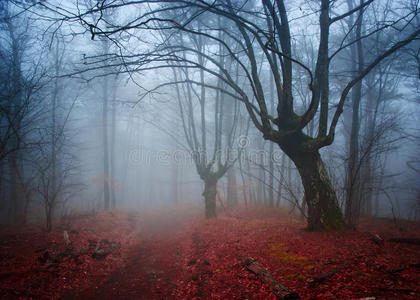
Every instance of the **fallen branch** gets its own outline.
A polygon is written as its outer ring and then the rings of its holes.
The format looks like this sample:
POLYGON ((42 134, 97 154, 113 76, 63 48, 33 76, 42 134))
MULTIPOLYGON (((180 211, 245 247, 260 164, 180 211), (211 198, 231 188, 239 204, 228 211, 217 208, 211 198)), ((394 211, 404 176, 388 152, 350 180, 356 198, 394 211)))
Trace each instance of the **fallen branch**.
POLYGON ((335 274, 345 268, 346 267, 339 267, 327 272, 321 274, 308 280, 308 281, 311 285, 315 285, 319 284, 323 282, 327 279, 335 274))
POLYGON ((102 240, 97 242, 95 249, 92 255, 92 258, 101 259, 99 258, 104 258, 110 254, 113 251, 121 247, 119 242, 111 242, 105 239, 102 240))
POLYGON ((69 238, 68 232, 65 230, 64 229, 63 236, 67 247, 70 247, 72 243, 71 242, 69 238))
POLYGON ((83 263, 79 256, 85 255, 91 253, 92 258, 99 259, 105 258, 112 252, 117 249, 121 246, 119 242, 110 241, 103 239, 99 241, 93 240, 89 240, 89 248, 82 248, 77 251, 73 248, 72 243, 67 243, 67 241, 71 241, 66 236, 66 230, 64 236, 67 247, 61 252, 57 254, 53 255, 48 250, 44 251, 42 255, 38 257, 38 260, 42 266, 46 269, 56 266, 66 259, 73 259, 77 265, 83 263))
POLYGON ((38 260, 45 269, 56 266, 61 263, 64 259, 69 258, 74 260, 76 264, 81 264, 82 262, 79 258, 79 256, 83 253, 75 253, 73 247, 67 247, 65 250, 55 255, 51 255, 49 251, 45 251, 39 258, 38 256, 38 260))
POLYGON ((243 264, 245 268, 254 273, 264 282, 268 284, 278 299, 300 299, 299 295, 283 285, 276 280, 267 269, 260 265, 256 259, 249 257, 244 260, 243 264))
POLYGON ((420 238, 392 238, 387 240, 390 242, 399 243, 404 243, 416 245, 420 245, 420 238))
POLYGON ((384 244, 384 240, 377 234, 375 234, 371 236, 370 240, 373 242, 378 245, 382 245, 384 244))

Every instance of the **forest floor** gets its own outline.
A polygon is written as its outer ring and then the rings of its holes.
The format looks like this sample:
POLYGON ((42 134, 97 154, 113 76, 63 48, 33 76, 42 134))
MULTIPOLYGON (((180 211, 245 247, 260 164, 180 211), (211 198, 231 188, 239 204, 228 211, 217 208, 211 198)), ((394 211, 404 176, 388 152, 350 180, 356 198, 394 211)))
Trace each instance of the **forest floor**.
POLYGON ((0 228, 0 299, 277 299, 272 289, 261 277, 244 267, 244 260, 251 256, 280 283, 299 294, 301 299, 420 299, 420 246, 387 241, 393 237, 420 237, 420 224, 405 222, 398 230, 392 220, 382 219, 363 220, 358 230, 351 230, 309 233, 305 231, 303 222, 278 209, 258 209, 237 211, 213 220, 203 220, 201 212, 194 207, 173 208, 169 207, 147 213, 114 211, 63 218, 50 233, 43 232, 40 225, 0 228), (386 241, 374 243, 371 238, 375 233, 386 241))

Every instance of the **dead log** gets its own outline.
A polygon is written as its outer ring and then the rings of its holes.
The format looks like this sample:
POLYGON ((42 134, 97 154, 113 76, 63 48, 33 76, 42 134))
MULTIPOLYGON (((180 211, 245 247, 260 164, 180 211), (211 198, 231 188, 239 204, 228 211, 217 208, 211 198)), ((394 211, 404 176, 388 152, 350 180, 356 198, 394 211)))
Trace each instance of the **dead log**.
POLYGON ((117 249, 121 246, 119 242, 111 242, 105 239, 102 240, 97 242, 94 252, 92 254, 92 258, 100 259, 104 258, 110 254, 113 251, 117 249))
POLYGON ((319 284, 323 282, 327 279, 335 274, 345 268, 346 267, 339 267, 327 272, 321 274, 308 280, 309 284, 311 285, 315 285, 319 284))
POLYGON ((300 299, 299 295, 283 285, 276 280, 267 269, 260 265, 256 259, 249 257, 244 260, 243 265, 246 269, 257 275, 261 280, 269 285, 273 292, 277 297, 279 299, 300 299))
POLYGON ((68 238, 68 233, 66 238, 66 231, 64 231, 64 240, 66 241, 67 247, 61 252, 54 255, 49 252, 50 251, 45 251, 42 255, 38 257, 38 260, 42 266, 46 269, 59 265, 63 261, 67 259, 73 259, 76 264, 82 264, 83 262, 80 257, 89 253, 91 253, 92 258, 99 259, 105 258, 111 253, 115 250, 120 248, 121 244, 119 242, 109 241, 105 239, 99 241, 93 240, 89 240, 89 248, 80 248, 77 252, 72 245, 71 241, 68 238), (67 238, 71 242, 67 243, 67 238))
POLYGON ((404 243, 416 245, 420 245, 420 238, 392 238, 388 239, 389 242, 400 243, 404 243))
POLYGON ((63 236, 67 247, 70 247, 72 243, 69 238, 68 232, 65 230, 64 229, 63 236))
POLYGON ((384 244, 384 240, 377 234, 375 234, 371 236, 370 240, 373 242, 378 245, 382 245, 384 244))
POLYGON ((67 258, 72 259, 78 264, 80 264, 79 255, 74 253, 74 251, 73 247, 67 247, 61 252, 57 254, 53 255, 51 255, 49 251, 45 251, 39 258, 38 256, 38 260, 43 267, 43 268, 47 269, 58 265, 67 258))

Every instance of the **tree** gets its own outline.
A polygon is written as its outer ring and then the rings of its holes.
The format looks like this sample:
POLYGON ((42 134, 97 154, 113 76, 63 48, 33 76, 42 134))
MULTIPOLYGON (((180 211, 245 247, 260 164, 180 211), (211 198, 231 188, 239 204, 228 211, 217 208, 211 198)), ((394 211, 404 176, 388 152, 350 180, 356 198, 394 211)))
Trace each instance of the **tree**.
MULTIPOLYGON (((103 158, 104 182, 103 180, 104 188, 104 209, 107 210, 110 208, 110 184, 109 157, 109 153, 108 130, 108 112, 109 92, 108 87, 109 89, 109 83, 108 76, 105 75, 102 82, 102 94, 103 102, 102 111, 102 115, 103 151, 103 158)), ((109 42, 107 39, 103 40, 104 47, 104 51, 105 55, 108 52, 109 42)))
POLYGON ((37 138, 33 138, 34 124, 38 121, 42 110, 38 104, 40 91, 46 83, 44 69, 41 64, 42 54, 38 56, 31 56, 33 37, 27 33, 34 29, 32 21, 24 14, 16 14, 15 7, 7 1, 0 4, 0 35, 1 39, 0 48, 0 162, 3 171, 1 175, 2 187, 8 186, 8 194, 1 196, 9 197, 10 215, 13 222, 25 222, 27 209, 32 195, 31 183, 33 179, 32 175, 25 176, 24 155, 40 142, 37 138), (8 171, 3 167, 8 164, 8 171))
MULTIPOLYGON (((199 82, 194 82, 191 78, 188 68, 177 67, 173 67, 173 73, 179 110, 182 120, 183 129, 187 144, 190 150, 198 173, 204 184, 204 189, 203 193, 205 205, 205 214, 206 218, 211 218, 216 217, 216 205, 217 183, 225 174, 232 165, 233 160, 231 151, 234 139, 234 131, 237 121, 237 112, 230 116, 231 122, 226 122, 227 118, 225 112, 226 103, 230 100, 221 92, 223 83, 220 79, 212 89, 206 88, 211 85, 206 83, 205 73, 203 69, 199 71, 199 82), (208 117, 211 113, 214 117, 214 130, 208 129, 208 117), (208 101, 209 97, 216 98, 209 105, 208 101), (197 103, 200 109, 195 109, 197 103), (227 133, 224 139, 223 133, 227 133), (198 103, 194 100, 197 99, 198 103)), ((205 43, 209 41, 205 37, 201 36, 190 35, 185 38, 179 37, 181 43, 177 45, 168 44, 167 48, 174 48, 178 47, 192 50, 197 52, 195 59, 199 65, 206 65, 208 56, 205 49, 209 46, 205 43)), ((224 64, 221 51, 223 49, 219 46, 220 64, 224 64)))
MULTIPOLYGON (((359 113, 362 94, 362 78, 355 85, 351 92, 352 108, 352 114, 349 147, 349 155, 346 178, 346 196, 345 217, 348 224, 354 226, 358 221, 360 210, 360 200, 361 196, 360 185, 360 173, 358 168, 359 154, 359 134, 360 122, 359 113)), ((355 31, 353 40, 357 42, 350 46, 350 50, 353 64, 354 65, 353 78, 359 77, 364 67, 364 59, 362 43, 362 33, 363 15, 364 9, 360 10, 355 23, 353 21, 353 16, 350 16, 349 27, 355 26, 355 31)), ((347 1, 349 11, 353 9, 352 1, 347 1)), ((361 0, 360 5, 362 6, 365 1, 361 0)))
MULTIPOLYGON (((118 71, 116 71, 116 75, 110 75, 109 62, 105 59, 100 59, 102 66, 102 74, 100 76, 100 83, 102 90, 102 137, 103 159, 103 183, 104 209, 107 210, 116 206, 115 185, 115 146, 116 114, 116 105, 115 101, 116 95, 116 84, 118 75, 118 71), (111 111, 111 118, 108 117, 111 111)), ((101 46, 98 57, 111 55, 113 43, 105 36, 100 38, 101 46)), ((112 10, 106 10, 102 17, 106 22, 110 22, 114 16, 112 10)))
MULTIPOLYGON (((0 64, 5 67, 0 69, 0 101, 1 147, 0 162, 2 166, 8 162, 9 172, 3 172, 1 179, 2 185, 9 187, 7 192, 10 199, 10 214, 15 222, 26 222, 28 215, 29 207, 36 202, 31 200, 41 200, 46 216, 47 229, 51 230, 53 216, 58 203, 64 203, 77 191, 75 183, 75 160, 69 153, 68 132, 64 129, 75 101, 67 107, 63 100, 63 79, 59 78, 65 66, 64 59, 65 53, 63 36, 59 30, 52 33, 47 30, 43 32, 44 36, 50 38, 49 49, 46 43, 35 40, 40 28, 36 20, 28 15, 26 3, 14 3, 13 1, 3 1, 0 5, 0 64), (22 10, 18 8, 20 4, 24 6, 22 10)), ((71 85, 71 81, 66 81, 66 85, 71 85)))
MULTIPOLYGON (((401 76, 398 72, 390 71, 397 65, 396 61, 403 51, 397 54, 392 55, 392 59, 381 62, 377 67, 355 85, 351 92, 350 102, 344 116, 344 133, 348 154, 344 157, 346 166, 345 191, 345 214, 346 222, 351 226, 357 226, 361 213, 372 214, 372 204, 373 194, 383 194, 381 184, 386 174, 380 174, 380 165, 386 155, 396 148, 401 136, 399 112, 391 108, 392 101, 401 97, 397 92, 401 76)), ((357 77, 364 68, 364 61, 369 61, 381 54, 386 46, 391 41, 387 31, 362 39, 365 34, 364 29, 380 22, 380 18, 377 14, 382 9, 376 8, 364 17, 364 11, 360 11, 356 17, 350 16, 343 26, 350 28, 355 28, 355 32, 349 38, 355 42, 338 58, 342 63, 335 68, 334 72, 338 74, 347 64, 353 78, 357 77)), ((349 11, 353 8, 353 2, 347 1, 349 11)), ((386 9, 383 14, 390 13, 386 9)), ((413 42, 410 47, 414 46, 413 42)))
POLYGON ((33 184, 33 188, 38 194, 42 202, 46 219, 46 230, 51 232, 53 224, 53 219, 57 211, 59 204, 65 205, 69 200, 79 193, 83 186, 76 178, 80 175, 77 160, 73 154, 73 145, 70 136, 69 126, 71 113, 78 98, 77 92, 71 100, 72 93, 68 88, 73 87, 79 84, 69 78, 61 77, 69 66, 66 48, 66 42, 63 33, 58 30, 55 35, 51 36, 50 59, 49 58, 50 66, 49 74, 54 78, 44 88, 45 102, 40 100, 38 104, 43 106, 46 113, 50 114, 46 120, 39 120, 38 123, 39 128, 38 132, 40 141, 34 150, 30 155, 31 161, 27 163, 34 171, 36 175, 36 179, 33 184))

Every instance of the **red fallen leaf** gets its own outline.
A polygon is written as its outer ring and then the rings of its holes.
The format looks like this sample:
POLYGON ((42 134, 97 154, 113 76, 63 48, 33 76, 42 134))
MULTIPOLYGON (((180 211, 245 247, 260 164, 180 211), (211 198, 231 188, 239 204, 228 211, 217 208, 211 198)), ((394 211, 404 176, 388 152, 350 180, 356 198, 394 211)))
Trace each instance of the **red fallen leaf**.
MULTIPOLYGON (((139 215, 136 222, 142 226, 141 231, 133 231, 126 214, 120 213, 109 214, 103 213, 72 223, 73 229, 64 228, 50 234, 32 229, 0 230, 0 241, 8 241, 0 250, 1 276, 0 289, 3 293, 12 290, 23 293, 29 289, 27 283, 42 280, 49 283, 40 283, 38 287, 31 288, 33 298, 60 298, 71 290, 107 293, 111 294, 125 288, 130 293, 144 293, 152 299, 159 299, 164 294, 178 298, 202 298, 206 296, 225 299, 240 298, 257 298, 270 299, 272 294, 268 286, 252 278, 245 272, 238 261, 237 257, 253 256, 271 271, 273 276, 289 287, 299 292, 304 300, 320 294, 327 298, 330 292, 339 299, 350 299, 377 293, 377 287, 392 287, 396 276, 400 277, 399 292, 381 291, 384 296, 416 299, 417 295, 401 294, 405 290, 416 290, 418 277, 418 256, 412 245, 388 243, 378 251, 378 247, 369 240, 370 232, 377 232, 386 239, 396 235, 382 230, 386 226, 361 227, 359 231, 347 231, 324 233, 310 233, 300 230, 304 225, 286 215, 280 218, 269 211, 231 213, 242 218, 224 218, 203 222, 198 218, 185 218, 185 223, 171 229, 174 234, 164 236, 154 235, 145 239, 147 220, 139 215), (88 239, 121 241, 121 249, 109 255, 105 260, 98 262, 86 255, 82 257, 83 264, 78 265, 72 260, 65 260, 52 271, 40 270, 37 258, 47 251, 52 254, 60 253, 65 247, 62 230, 67 230, 74 247, 88 247, 88 239), (328 286, 311 287, 307 283, 307 279, 342 266, 348 266, 328 280, 328 286), (208 261, 210 265, 197 263, 191 266, 186 265, 193 259, 201 262, 208 261), (386 270, 404 269, 396 275, 386 270), (111 278, 121 278, 113 285, 111 278), (193 274, 197 274, 197 280, 190 280, 193 274), (164 272, 149 273, 151 269, 164 272), (116 283, 121 289, 115 289, 116 283), (25 244, 25 240, 32 241, 25 244)), ((169 213, 160 219, 171 219, 169 213)))

